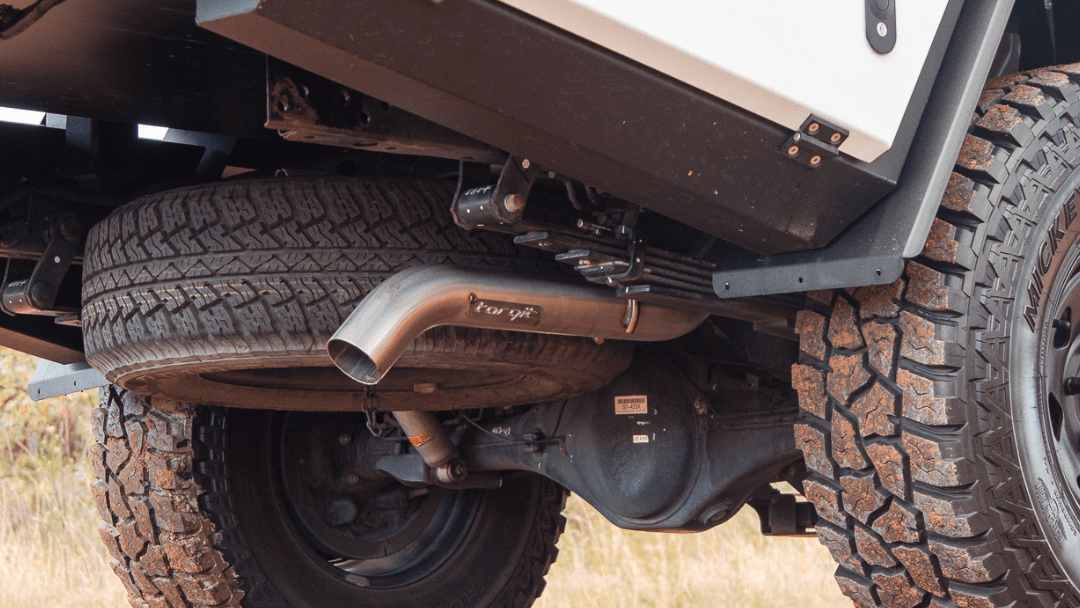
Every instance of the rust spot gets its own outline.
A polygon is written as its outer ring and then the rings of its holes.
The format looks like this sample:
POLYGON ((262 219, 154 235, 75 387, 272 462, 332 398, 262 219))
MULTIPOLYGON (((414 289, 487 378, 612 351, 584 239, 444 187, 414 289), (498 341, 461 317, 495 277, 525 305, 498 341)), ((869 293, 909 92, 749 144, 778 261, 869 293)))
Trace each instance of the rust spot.
POLYGON ((961 484, 959 477, 960 473, 957 461, 953 459, 947 459, 940 446, 936 441, 906 432, 903 435, 903 447, 910 460, 910 469, 914 480, 921 481, 939 487, 953 487, 961 484))
POLYGON ((799 405, 802 410, 819 418, 825 419, 827 399, 825 392, 825 386, 824 373, 820 370, 806 365, 796 364, 792 366, 792 385, 798 393, 799 405))
POLYGON ((898 564, 883 541, 871 530, 862 526, 856 526, 855 533, 855 540, 860 555, 870 563, 875 566, 890 568, 894 567, 898 564))
POLYGON ((1049 103, 1043 92, 1039 88, 1023 84, 1017 86, 1003 98, 1004 101, 1018 105, 1030 109, 1036 110, 1049 103))
POLYGON ((925 525, 929 531, 944 536, 955 538, 968 538, 984 531, 982 527, 976 528, 972 525, 975 515, 971 513, 962 515, 957 513, 957 506, 953 500, 941 499, 929 494, 916 490, 914 494, 914 502, 917 508, 923 513, 925 525))
POLYGON ((880 605, 877 601, 872 592, 873 583, 870 580, 851 572, 839 570, 835 573, 835 579, 842 593, 850 599, 857 608, 878 608, 880 605))
POLYGON ((829 359, 829 364, 832 369, 827 376, 827 393, 842 404, 847 403, 851 394, 866 385, 871 377, 864 367, 862 355, 834 355, 829 359))
POLYGON ((944 343, 936 339, 936 328, 934 324, 927 320, 905 311, 900 314, 900 328, 903 336, 901 343, 900 356, 927 365, 945 365, 944 343))
POLYGON ((817 525, 817 534, 819 542, 827 548, 836 562, 856 572, 862 571, 863 567, 856 554, 855 540, 850 532, 837 528, 830 524, 822 522, 817 525))
POLYGON ((139 561, 139 565, 149 576, 168 576, 170 573, 167 565, 165 561, 165 553, 163 547, 156 545, 150 545, 144 555, 139 561))
POLYGON ((953 544, 947 541, 930 539, 928 544, 931 552, 937 557, 943 573, 948 578, 970 583, 989 582, 1004 572, 1004 566, 996 567, 992 564, 1000 564, 1001 560, 995 558, 989 547, 982 544, 974 545, 966 544, 953 544))
MULTIPOLYGON (((1004 96, 1005 91, 999 88, 987 88, 981 94, 977 106, 977 108, 984 111, 1002 97, 1004 96)), ((998 85, 1002 87, 1007 85, 998 85)))
POLYGON ((107 482, 107 489, 108 503, 111 510, 118 518, 130 518, 132 515, 127 503, 126 498, 118 481, 114 477, 107 482))
POLYGON ((897 384, 903 389, 903 415, 907 418, 929 425, 945 425, 960 421, 950 419, 948 404, 944 398, 936 397, 932 381, 909 371, 905 369, 900 369, 897 375, 897 384))
POLYGON ((855 310, 845 298, 839 298, 834 307, 829 324, 828 335, 829 342, 836 348, 855 349, 862 347, 863 342, 856 324, 856 317, 855 310))
POLYGON ((821 315, 811 311, 804 310, 797 313, 795 331, 800 337, 800 350, 805 353, 819 360, 824 360, 826 355, 826 346, 824 341, 825 325, 825 318, 821 315))
POLYGON ((861 329, 867 345, 870 365, 885 377, 891 377, 894 365, 896 337, 896 331, 893 326, 879 323, 868 323, 861 329))
POLYGON ((963 144, 956 164, 969 170, 975 172, 988 172, 992 166, 995 160, 993 153, 994 145, 987 140, 975 136, 969 135, 966 136, 963 144))
POLYGON ((994 599, 991 591, 983 589, 973 588, 959 588, 959 586, 954 585, 950 587, 950 596, 952 600, 958 608, 995 608, 999 605, 994 599))
POLYGON ((871 527, 888 543, 914 543, 919 541, 919 534, 916 516, 917 512, 913 507, 898 500, 894 499, 886 512, 877 518, 871 527))
MULTIPOLYGON (((991 132, 1003 135, 1011 135, 1014 129, 1023 126, 1023 115, 1016 109, 1006 105, 996 105, 989 108, 983 117, 977 121, 976 125, 991 132)), ((948 199, 948 190, 946 196, 948 199)))
POLYGON ((922 252, 925 257, 937 261, 956 264, 958 244, 952 237, 955 229, 952 225, 938 218, 935 218, 929 236, 922 252))
POLYGON ((807 468, 829 477, 834 477, 834 467, 828 456, 827 442, 825 433, 812 425, 799 423, 793 426, 797 447, 803 452, 807 468))
POLYGON ((832 430, 831 434, 832 450, 835 461, 842 466, 851 469, 860 470, 870 466, 859 445, 857 431, 851 421, 834 410, 832 418, 832 430))
POLYGON ((907 293, 907 300, 916 305, 931 311, 943 311, 948 309, 949 291, 944 282, 945 275, 916 262, 908 262, 906 270, 909 279, 907 293))
POLYGON ((844 513, 841 506, 840 490, 834 488, 819 479, 811 478, 804 481, 804 496, 813 503, 819 515, 827 521, 842 528, 848 528, 848 518, 844 513))
POLYGON ((868 474, 856 474, 844 475, 840 480, 844 490, 842 497, 845 510, 863 523, 868 522, 872 514, 885 505, 886 497, 877 486, 875 476, 872 472, 868 474))
POLYGON ((941 206, 952 211, 965 214, 974 215, 975 210, 973 204, 977 196, 974 190, 974 182, 968 178, 955 172, 951 174, 944 196, 941 203, 941 206))
POLYGON ((904 286, 903 278, 898 280, 887 285, 877 285, 861 287, 855 291, 854 296, 860 304, 860 318, 864 319, 877 318, 895 318, 900 311, 898 303, 901 297, 904 286))
POLYGON ((893 551, 894 556, 907 568, 908 572, 919 587, 938 597, 945 598, 946 591, 937 573, 934 563, 934 558, 925 547, 898 546, 893 551))
POLYGON ((897 415, 897 397, 887 389, 880 384, 876 383, 869 391, 856 400, 851 409, 858 419, 861 436, 866 437, 872 435, 891 436, 897 432, 897 424, 891 419, 897 415))
POLYGON ((882 604, 889 608, 912 608, 922 602, 924 594, 915 587, 909 578, 901 569, 897 571, 875 571, 872 576, 878 587, 878 595, 882 604))
POLYGON ((895 496, 906 499, 908 494, 908 485, 905 480, 904 471, 904 456, 901 450, 892 444, 880 443, 871 443, 866 446, 866 451, 875 468, 884 487, 895 496))

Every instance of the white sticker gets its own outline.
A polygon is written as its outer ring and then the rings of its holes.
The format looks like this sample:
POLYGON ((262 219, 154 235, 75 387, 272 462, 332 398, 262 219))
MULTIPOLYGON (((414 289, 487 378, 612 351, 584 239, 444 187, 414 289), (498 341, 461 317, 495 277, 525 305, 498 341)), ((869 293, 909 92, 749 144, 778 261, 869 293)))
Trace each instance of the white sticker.
POLYGON ((647 395, 630 395, 626 396, 615 396, 615 414, 620 415, 641 414, 643 415, 648 413, 647 395))
POLYGON ((640 443, 649 443, 649 435, 633 435, 633 443, 637 444, 640 443))

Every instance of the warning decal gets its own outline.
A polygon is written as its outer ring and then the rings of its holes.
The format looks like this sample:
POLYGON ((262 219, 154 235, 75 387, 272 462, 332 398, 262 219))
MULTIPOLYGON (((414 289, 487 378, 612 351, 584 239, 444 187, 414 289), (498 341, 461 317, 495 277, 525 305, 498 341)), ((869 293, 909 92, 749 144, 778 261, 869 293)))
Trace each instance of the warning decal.
POLYGON ((647 414, 648 410, 647 395, 631 395, 627 396, 615 396, 615 414, 619 415, 640 414, 647 414))

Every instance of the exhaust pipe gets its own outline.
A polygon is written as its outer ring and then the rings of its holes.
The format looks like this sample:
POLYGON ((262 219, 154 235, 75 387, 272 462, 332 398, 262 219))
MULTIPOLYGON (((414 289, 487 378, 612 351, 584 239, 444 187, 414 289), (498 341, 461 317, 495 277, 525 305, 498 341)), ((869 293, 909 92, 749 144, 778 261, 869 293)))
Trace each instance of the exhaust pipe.
POLYGON ((370 292, 329 340, 327 350, 335 365, 356 381, 370 386, 378 383, 412 341, 427 330, 437 326, 448 325, 621 340, 662 341, 682 336, 697 327, 709 313, 661 307, 618 298, 606 288, 447 266, 420 266, 397 273, 370 292))

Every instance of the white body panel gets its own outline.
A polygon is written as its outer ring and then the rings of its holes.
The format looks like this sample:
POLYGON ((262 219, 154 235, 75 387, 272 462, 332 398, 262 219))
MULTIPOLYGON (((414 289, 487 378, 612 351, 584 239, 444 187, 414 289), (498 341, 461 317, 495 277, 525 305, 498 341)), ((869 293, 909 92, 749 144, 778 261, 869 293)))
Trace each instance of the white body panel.
POLYGON ((946 0, 904 0, 896 10, 897 40, 895 48, 885 56, 875 53, 866 40, 864 2, 852 0, 665 0, 661 2, 637 0, 501 0, 511 6, 790 129, 797 130, 811 113, 849 129, 851 134, 840 150, 863 161, 872 161, 891 147, 945 9, 946 0))

